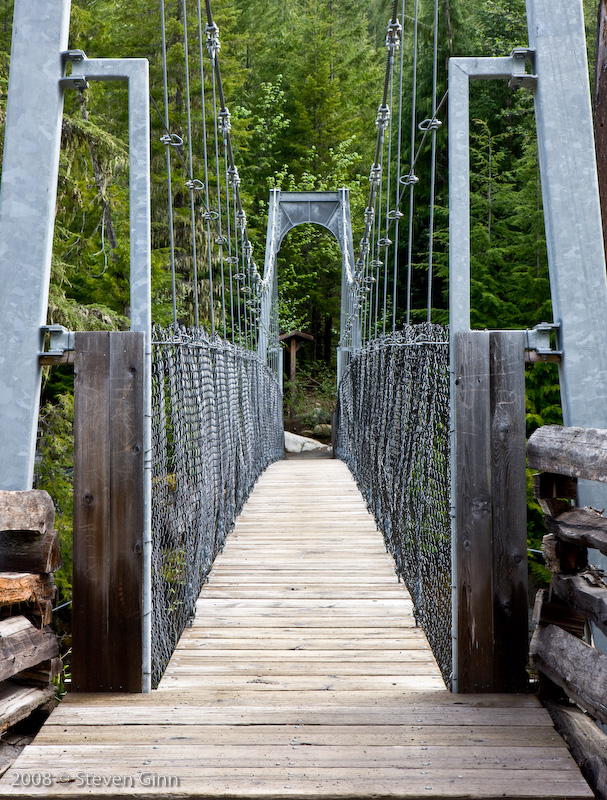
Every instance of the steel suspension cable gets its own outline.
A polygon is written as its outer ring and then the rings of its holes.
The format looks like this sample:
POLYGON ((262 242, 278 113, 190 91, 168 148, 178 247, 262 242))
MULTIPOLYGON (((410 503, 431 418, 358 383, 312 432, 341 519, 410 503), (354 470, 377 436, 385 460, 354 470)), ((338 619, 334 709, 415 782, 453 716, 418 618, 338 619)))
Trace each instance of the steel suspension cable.
POLYGON ((214 289, 210 223, 212 215, 209 205, 209 184, 208 151, 205 92, 205 83, 203 49, 202 13, 200 0, 197 0, 198 22, 198 35, 200 70, 203 143, 204 167, 204 181, 206 204, 206 212, 204 217, 206 225, 208 260, 209 296, 210 310, 211 334, 213 337, 215 333, 214 308, 214 289))
POLYGON ((224 164, 226 187, 226 218, 228 255, 225 259, 229 269, 229 288, 230 310, 230 322, 231 340, 234 344, 234 310, 232 284, 232 242, 230 200, 230 180, 227 156, 227 152, 224 147, 224 164))
MULTIPOLYGON (((354 315, 362 308, 363 330, 371 339, 373 313, 375 309, 375 334, 378 327, 379 276, 378 257, 379 253, 376 249, 375 237, 381 237, 381 219, 376 220, 376 215, 381 216, 381 203, 378 210, 378 197, 381 193, 383 164, 383 153, 385 133, 390 121, 390 109, 388 102, 391 86, 394 61, 394 50, 400 46, 401 26, 397 18, 398 0, 393 0, 386 38, 387 54, 384 82, 381 102, 378 109, 376 120, 377 134, 374 160, 369 175, 370 188, 364 215, 364 229, 355 266, 352 284, 348 287, 354 315)), ((351 322, 349 320, 347 338, 351 333, 351 322)), ((386 249, 385 258, 389 255, 386 249)))
POLYGON ((436 171, 436 154, 438 121, 436 117, 437 111, 437 81, 438 59, 438 31, 439 15, 438 0, 434 1, 434 7, 433 66, 432 93, 432 118, 431 122, 432 130, 431 161, 430 192, 429 246, 428 267, 427 321, 431 323, 432 311, 433 254, 434 234, 434 218, 436 171))
MULTIPOLYGON (((385 229, 384 239, 386 244, 385 254, 383 266, 384 270, 383 283, 383 305, 382 332, 385 336, 386 330, 387 302, 388 286, 388 268, 389 246, 391 243, 388 236, 389 230, 390 208, 391 178, 392 142, 392 115, 391 113, 388 128, 388 143, 386 191, 386 206, 385 229)), ((390 72, 390 100, 389 105, 392 110, 393 103, 393 79, 394 75, 393 52, 391 51, 389 56, 392 60, 392 64, 390 72)), ((398 242, 396 239, 395 252, 398 248, 398 242)))
POLYGON ((407 177, 409 188, 409 217, 407 263, 407 297, 406 322, 410 325, 411 307, 412 258, 414 203, 414 188, 417 181, 413 166, 415 155, 415 141, 417 129, 416 120, 417 71, 418 18, 418 0, 415 0, 414 13, 413 65, 412 70, 412 100, 411 123, 411 171, 407 177))
POLYGON ((193 269, 195 321, 195 327, 199 328, 199 306, 197 260, 195 202, 195 191, 203 188, 200 181, 195 181, 193 177, 192 123, 191 118, 191 108, 189 66, 187 7, 186 0, 182 0, 182 5, 184 37, 185 82, 186 92, 189 169, 190 175, 186 185, 190 193, 190 200, 192 249, 193 269))
POLYGON ((254 310, 263 292, 271 292, 273 282, 275 278, 275 264, 272 274, 261 277, 252 258, 253 247, 249 239, 246 224, 246 216, 243 209, 240 191, 240 180, 235 163, 230 132, 230 114, 226 106, 218 54, 220 48, 218 36, 218 28, 213 20, 210 0, 205 0, 207 19, 206 31, 207 35, 207 46, 214 49, 213 68, 217 95, 220 108, 219 115, 223 121, 222 126, 230 173, 232 177, 237 208, 236 217, 236 224, 241 234, 243 242, 242 247, 245 259, 247 276, 249 280, 252 298, 249 304, 252 341, 254 344, 255 336, 253 329, 253 317, 258 317, 254 310))
MULTIPOLYGON (((213 66, 212 79, 213 105, 214 111, 214 136, 217 203, 218 223, 218 236, 215 242, 219 245, 220 257, 221 291, 221 302, 222 316, 223 338, 225 339, 226 331, 225 296, 223 250, 222 207, 220 179, 219 154, 219 121, 223 108, 217 114, 217 72, 215 68, 215 63, 219 49, 218 29, 210 29, 207 25, 207 45, 213 66)), ((225 124, 226 120, 222 117, 222 123, 225 124)))
MULTIPOLYGON (((173 220, 172 184, 171 179, 171 160, 170 149, 174 143, 171 134, 167 133, 160 139, 166 145, 166 158, 167 180, 170 257, 172 293, 173 326, 177 328, 176 293, 175 258, 173 220)), ((166 44, 165 1, 161 0, 161 25, 162 47, 163 86, 164 102, 164 121, 166 130, 169 131, 168 88, 166 44)))
MULTIPOLYGON (((395 332, 396 328, 397 291, 398 273, 398 257, 399 223, 403 215, 400 209, 400 188, 401 166, 402 134, 403 90, 404 60, 404 44, 400 49, 399 94, 398 124, 397 141, 397 172, 395 186, 395 205, 393 218, 395 223, 395 242, 393 268, 393 291, 392 332, 395 332)), ((401 9, 401 17, 404 25, 405 5, 405 0, 402 0, 401 9)), ((386 235, 389 236, 389 227, 386 235)))

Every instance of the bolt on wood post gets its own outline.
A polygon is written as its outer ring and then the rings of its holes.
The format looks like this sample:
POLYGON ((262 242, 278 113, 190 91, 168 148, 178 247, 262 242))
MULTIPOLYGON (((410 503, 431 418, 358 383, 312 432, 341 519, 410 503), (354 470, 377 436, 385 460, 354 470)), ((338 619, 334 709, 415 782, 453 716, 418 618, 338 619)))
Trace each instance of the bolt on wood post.
POLYGON ((524 372, 524 333, 519 331, 455 333, 453 342, 455 447, 454 460, 455 534, 454 549, 457 608, 455 619, 455 668, 458 692, 507 692, 524 691, 527 684, 527 573, 524 372))
POLYGON ((72 690, 78 692, 141 692, 143 687, 142 664, 143 597, 144 465, 144 334, 140 332, 93 332, 75 334, 73 608, 72 690))

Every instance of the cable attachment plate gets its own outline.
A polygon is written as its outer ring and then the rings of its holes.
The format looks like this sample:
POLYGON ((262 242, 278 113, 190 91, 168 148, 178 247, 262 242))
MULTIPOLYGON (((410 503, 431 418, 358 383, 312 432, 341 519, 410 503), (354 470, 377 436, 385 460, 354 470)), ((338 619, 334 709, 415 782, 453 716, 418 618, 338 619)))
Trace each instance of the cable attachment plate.
POLYGON ((72 50, 62 51, 61 54, 61 59, 64 70, 68 63, 78 63, 86 60, 86 55, 84 51, 80 49, 70 49, 72 50))
POLYGON ((228 109, 225 107, 220 109, 217 116, 218 120, 218 127, 224 139, 226 139, 231 129, 231 115, 228 109))
POLYGON ((397 48, 399 47, 402 34, 402 26, 397 18, 394 22, 390 21, 387 27, 387 33, 385 41, 386 48, 397 48))
POLYGON ((176 134, 167 133, 160 137, 160 142, 168 146, 179 147, 183 146, 183 139, 176 134))
POLYGON ((73 74, 68 77, 61 78, 58 83, 62 89, 83 91, 89 88, 89 84, 85 77, 81 75, 75 75, 73 74))
POLYGON ((528 352, 528 360, 533 361, 559 361, 562 359, 563 351, 560 346, 560 323, 552 323, 542 322, 525 332, 526 336, 526 341, 525 348, 528 352))
POLYGON ((203 182, 197 179, 190 179, 185 182, 185 187, 192 190, 197 191, 204 190, 205 186, 203 182))
POLYGON ((376 188, 378 188, 381 180, 382 173, 382 169, 381 165, 377 164, 373 164, 370 171, 369 182, 376 188))
POLYGON ((40 330, 44 337, 44 347, 48 342, 48 347, 38 353, 39 363, 42 366, 63 363, 73 363, 74 337, 74 333, 63 326, 58 324, 41 326, 40 330))
POLYGON ((205 27, 206 41, 207 49, 212 60, 215 60, 221 48, 221 44, 219 40, 219 29, 215 22, 209 24, 207 23, 205 27))
POLYGON ((246 227, 247 223, 245 211, 239 210, 236 214, 236 224, 240 233, 244 234, 246 227))
POLYGON ((227 171, 228 173, 228 182, 233 188, 237 188, 241 184, 241 180, 236 166, 230 166, 227 171))
POLYGON ((376 120, 376 128, 383 131, 388 126, 390 119, 390 109, 388 105, 380 105, 378 109, 376 120))
POLYGON ((423 120, 419 123, 418 128, 421 131, 427 131, 438 130, 442 125, 442 121, 435 117, 433 118, 428 118, 423 120))
POLYGON ((419 177, 413 173, 411 174, 407 174, 400 177, 399 182, 405 186, 410 185, 416 185, 419 181, 419 177))
POLYGON ((525 72, 525 64, 528 59, 533 63, 535 59, 535 50, 527 48, 516 48, 511 51, 511 58, 516 62, 516 67, 508 84, 509 87, 514 89, 523 88, 534 88, 537 83, 537 74, 529 74, 525 72))

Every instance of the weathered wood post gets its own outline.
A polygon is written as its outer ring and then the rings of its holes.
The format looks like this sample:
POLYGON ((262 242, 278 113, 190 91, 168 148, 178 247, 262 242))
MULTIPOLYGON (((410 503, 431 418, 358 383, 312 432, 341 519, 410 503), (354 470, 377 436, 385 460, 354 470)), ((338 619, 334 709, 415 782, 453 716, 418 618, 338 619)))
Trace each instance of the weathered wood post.
POLYGON ((73 611, 72 690, 79 692, 121 691, 142 692, 144 484, 144 332, 93 332, 75 334, 74 483, 73 611))
POLYGON ((454 667, 458 692, 499 692, 524 691, 527 683, 527 575, 524 360, 524 331, 476 331, 456 333, 453 340, 454 402, 454 496, 455 502, 454 551, 455 610, 454 623, 454 667))

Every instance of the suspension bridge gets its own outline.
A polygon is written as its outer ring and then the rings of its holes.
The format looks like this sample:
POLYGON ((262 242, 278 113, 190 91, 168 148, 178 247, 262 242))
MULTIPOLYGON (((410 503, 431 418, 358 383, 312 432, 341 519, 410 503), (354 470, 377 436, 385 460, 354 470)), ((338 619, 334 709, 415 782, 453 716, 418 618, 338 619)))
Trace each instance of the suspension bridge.
MULTIPOLYGON (((432 322, 433 248, 431 231, 427 270, 427 321, 411 325, 412 240, 417 158, 427 137, 431 137, 430 218, 435 200, 437 133, 447 98, 437 98, 437 2, 435 6, 432 117, 417 121, 414 74, 410 152, 403 168, 403 67, 398 1, 388 19, 386 73, 376 121, 377 141, 359 247, 354 247, 347 188, 329 192, 270 192, 264 270, 255 266, 222 81, 219 32, 209 2, 197 5, 194 43, 183 25, 187 128, 183 136, 170 130, 164 8, 161 0, 164 110, 153 102, 164 129, 174 324, 167 330, 151 326, 149 103, 148 66, 144 59, 96 59, 68 48, 69 2, 16 2, 0 208, 0 260, 5 291, 0 310, 7 334, 0 374, 4 421, 0 484, 8 492, 32 487, 41 362, 72 358, 75 366, 74 559, 72 690, 0 781, 5 796, 309 797, 590 798, 593 794, 537 697, 529 692, 524 397, 524 357, 560 360, 565 425, 607 429, 607 352, 602 322, 607 296, 581 3, 528 0, 529 46, 502 57, 450 59, 448 100, 450 184, 450 328, 432 322), (64 93, 98 80, 128 81, 131 220, 131 332, 74 333, 45 323, 64 93), (530 331, 470 331, 469 81, 502 79, 534 91, 555 323, 530 331), (284 460, 276 253, 289 230, 306 222, 321 225, 336 237, 343 257, 335 460, 284 460), (187 177, 192 229, 205 233, 204 248, 193 235, 191 261, 197 324, 203 284, 209 292, 210 330, 178 325, 172 179, 175 158, 187 177), (197 51, 202 91, 204 175, 194 173, 189 57, 197 51), (400 232, 407 227, 405 328, 396 327, 400 232), (40 78, 30 92, 32 68, 40 78)), ((602 483, 579 486, 579 504, 604 508, 602 483)))

